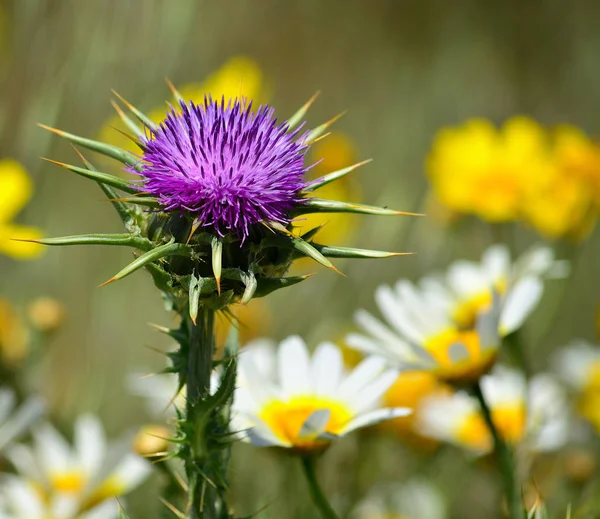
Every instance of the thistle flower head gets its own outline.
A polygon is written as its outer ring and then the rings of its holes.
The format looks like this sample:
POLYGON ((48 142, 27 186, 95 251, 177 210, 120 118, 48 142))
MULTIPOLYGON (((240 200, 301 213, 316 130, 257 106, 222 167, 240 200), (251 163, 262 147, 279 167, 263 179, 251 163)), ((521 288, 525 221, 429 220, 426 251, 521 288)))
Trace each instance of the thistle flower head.
MULTIPOLYGON (((300 191, 306 186, 304 156, 307 146, 298 130, 288 133, 288 123, 278 123, 272 108, 264 104, 254 111, 251 104, 239 99, 226 103, 223 97, 220 103, 207 96, 202 104, 180 102, 180 111, 173 108, 159 127, 143 140, 143 166, 139 174, 143 181, 142 190, 155 196, 165 210, 188 211, 193 214, 201 226, 213 228, 221 236, 228 232, 233 232, 245 238, 251 225, 263 222, 276 222, 286 225, 290 223, 289 211, 301 201, 300 191)), ((129 170, 136 174, 136 169, 130 166, 129 170)))

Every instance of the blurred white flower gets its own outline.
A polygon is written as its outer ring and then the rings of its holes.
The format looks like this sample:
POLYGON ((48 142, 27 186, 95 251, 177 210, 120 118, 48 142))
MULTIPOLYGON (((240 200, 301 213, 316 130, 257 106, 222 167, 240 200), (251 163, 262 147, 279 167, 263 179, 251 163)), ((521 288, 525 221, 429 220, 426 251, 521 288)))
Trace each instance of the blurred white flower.
POLYGON ((26 401, 19 409, 15 411, 16 399, 13 391, 7 388, 0 388, 0 452, 12 441, 27 430, 35 421, 41 417, 45 410, 45 406, 41 398, 33 397, 26 401))
POLYGON ((116 519, 119 513, 118 504, 113 498, 80 514, 73 512, 70 502, 60 495, 54 495, 48 500, 35 484, 28 480, 21 478, 7 475, 1 480, 0 503, 0 519, 116 519))
POLYGON ((568 387, 576 394, 576 412, 593 425, 597 433, 600 433, 600 346, 581 340, 574 340, 556 354, 553 363, 555 371, 568 387))
MULTIPOLYGON (((481 379, 482 392, 490 409, 493 421, 499 433, 507 443, 523 446, 529 452, 551 451, 561 448, 567 441, 570 420, 566 396, 557 381, 547 374, 541 374, 534 377, 527 386, 526 380, 520 372, 497 365, 492 372, 481 379)), ((435 396, 428 398, 421 403, 418 426, 423 434, 457 445, 478 454, 484 454, 492 449, 492 439, 476 399, 463 390, 450 395, 435 396)))
POLYGON ((359 503, 351 516, 352 519, 445 519, 447 515, 444 499, 437 488, 424 481, 415 479, 404 483, 396 483, 377 486, 359 503))
POLYGON ((245 439, 259 446, 277 446, 309 451, 325 448, 334 438, 381 421, 409 414, 412 410, 404 408, 381 408, 378 403, 382 395, 396 379, 397 371, 385 369, 385 361, 380 358, 370 357, 361 362, 352 372, 346 374, 340 349, 332 343, 323 343, 318 346, 311 358, 304 342, 300 337, 292 336, 283 341, 277 349, 263 341, 244 348, 240 354, 238 385, 234 399, 234 416, 233 425, 245 439))
POLYGON ((74 446, 70 445, 66 440, 54 427, 47 423, 33 428, 33 446, 15 445, 8 449, 6 454, 21 476, 31 482, 46 502, 58 507, 61 513, 60 518, 70 518, 91 510, 105 501, 127 493, 141 483, 150 472, 150 463, 133 453, 130 440, 108 445, 102 425, 97 417, 88 414, 81 416, 76 420, 74 429, 74 446))
POLYGON ((560 262, 555 262, 550 248, 539 247, 522 256, 512 265, 507 247, 496 245, 486 250, 480 263, 460 260, 451 265, 444 278, 432 276, 426 277, 417 285, 405 280, 398 281, 394 287, 383 285, 376 290, 375 300, 387 324, 380 321, 363 309, 356 312, 355 321, 364 333, 348 334, 347 341, 350 346, 365 352, 385 355, 392 364, 404 369, 433 370, 443 381, 464 383, 476 380, 494 365, 502 337, 518 329, 537 304, 543 291, 542 276, 558 271, 562 275, 565 270, 560 262))

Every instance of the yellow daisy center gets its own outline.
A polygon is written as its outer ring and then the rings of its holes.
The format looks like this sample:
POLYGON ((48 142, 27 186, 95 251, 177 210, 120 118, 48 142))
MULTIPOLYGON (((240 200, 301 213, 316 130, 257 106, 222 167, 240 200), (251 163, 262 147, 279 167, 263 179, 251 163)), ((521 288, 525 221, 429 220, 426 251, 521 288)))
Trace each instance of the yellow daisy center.
POLYGON ((424 347, 434 358, 438 364, 436 374, 442 380, 453 383, 462 383, 476 381, 493 366, 497 355, 497 348, 488 348, 482 352, 479 336, 475 330, 466 330, 448 329, 430 338, 425 342, 424 347), (463 355, 466 350, 467 356, 463 355))
MULTIPOLYGON (((56 474, 50 476, 50 484, 53 492, 71 494, 80 494, 84 493, 89 482, 89 477, 83 472, 75 470, 56 474)), ((79 511, 84 512, 91 509, 106 500, 120 495, 125 491, 125 487, 121 481, 115 477, 109 477, 89 494, 82 503, 79 511)))
MULTIPOLYGON (((519 402, 509 405, 505 405, 499 406, 492 410, 492 419, 499 433, 504 440, 511 444, 515 444, 523 438, 526 424, 526 408, 524 402, 519 402)), ((492 449, 492 439, 482 415, 478 412, 473 412, 465 418, 456 432, 455 439, 461 444, 474 449, 483 451, 492 449)))
POLYGON ((81 493, 88 481, 87 476, 78 471, 67 471, 69 472, 58 473, 50 476, 50 486, 56 491, 62 493, 81 493))
POLYGON ((339 434, 355 414, 344 403, 330 399, 311 395, 292 397, 289 401, 274 400, 266 404, 259 416, 277 438, 287 443, 291 443, 295 448, 310 450, 322 448, 328 443, 315 437, 300 436, 302 427, 311 414, 318 410, 327 409, 330 413, 329 420, 325 428, 325 432, 333 434, 339 434))

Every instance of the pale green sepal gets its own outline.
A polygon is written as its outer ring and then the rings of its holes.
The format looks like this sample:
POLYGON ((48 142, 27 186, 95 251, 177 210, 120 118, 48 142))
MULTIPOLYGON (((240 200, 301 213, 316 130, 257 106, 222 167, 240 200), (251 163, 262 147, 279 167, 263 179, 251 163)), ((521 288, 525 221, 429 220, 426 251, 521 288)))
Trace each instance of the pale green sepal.
POLYGON ((310 183, 306 189, 306 191, 312 192, 322 187, 343 177, 359 167, 368 163, 372 161, 372 159, 368 159, 359 163, 337 170, 321 177, 314 181, 310 183))
POLYGON ((190 277, 189 292, 189 315, 195 326, 199 309, 199 303, 201 291, 201 282, 202 278, 197 278, 193 273, 190 277))
POLYGON ((150 263, 169 256, 190 256, 192 253, 192 249, 186 245, 178 243, 168 243, 161 246, 154 248, 143 254, 136 259, 101 286, 121 279, 144 267, 145 266, 150 263))
POLYGON ((223 242, 217 237, 213 236, 211 240, 212 262, 212 268, 217 287, 217 292, 220 294, 221 289, 220 284, 222 269, 222 260, 223 242))
POLYGON ((94 234, 76 235, 52 238, 44 238, 35 241, 43 245, 54 246, 85 245, 106 245, 129 246, 148 251, 152 249, 152 243, 147 239, 126 233, 118 234, 94 234))
POLYGON ((406 214, 410 214, 385 208, 361 204, 316 198, 308 198, 303 201, 302 205, 295 209, 295 214, 326 213, 348 213, 365 214, 385 216, 392 216, 406 214))

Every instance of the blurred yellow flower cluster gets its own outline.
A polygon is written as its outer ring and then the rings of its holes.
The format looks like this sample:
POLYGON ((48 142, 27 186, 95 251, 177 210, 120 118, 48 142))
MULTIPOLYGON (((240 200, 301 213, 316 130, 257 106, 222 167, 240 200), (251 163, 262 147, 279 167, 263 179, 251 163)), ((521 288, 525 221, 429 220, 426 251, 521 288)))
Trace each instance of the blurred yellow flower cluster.
POLYGON ((18 241, 14 239, 34 240, 41 238, 41 232, 36 228, 13 223, 13 219, 27 203, 33 194, 33 183, 22 165, 16 160, 6 158, 0 160, 0 253, 19 259, 29 259, 37 256, 43 251, 42 246, 35 243, 18 241))
POLYGON ((436 137, 427 160, 428 174, 436 199, 449 209, 461 214, 473 214, 486 221, 493 223, 520 221, 535 228, 542 235, 549 238, 582 238, 592 229, 600 207, 600 147, 576 127, 564 125, 549 130, 528 117, 517 116, 510 119, 500 128, 495 127, 489 120, 473 119, 458 127, 442 129, 436 137))

